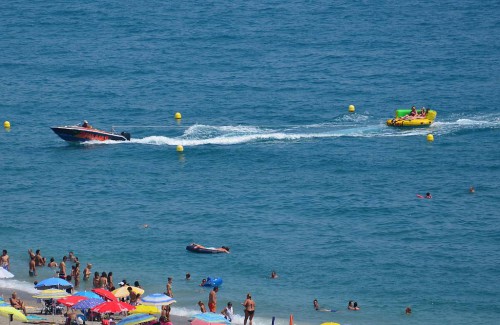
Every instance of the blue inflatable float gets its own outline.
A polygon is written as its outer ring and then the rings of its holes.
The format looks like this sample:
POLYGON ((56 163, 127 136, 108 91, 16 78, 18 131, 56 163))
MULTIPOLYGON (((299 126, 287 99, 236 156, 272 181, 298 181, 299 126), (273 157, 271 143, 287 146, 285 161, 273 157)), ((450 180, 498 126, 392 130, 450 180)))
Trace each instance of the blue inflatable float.
POLYGON ((208 277, 207 276, 206 281, 202 286, 207 287, 218 287, 222 285, 223 281, 221 278, 214 278, 208 277))

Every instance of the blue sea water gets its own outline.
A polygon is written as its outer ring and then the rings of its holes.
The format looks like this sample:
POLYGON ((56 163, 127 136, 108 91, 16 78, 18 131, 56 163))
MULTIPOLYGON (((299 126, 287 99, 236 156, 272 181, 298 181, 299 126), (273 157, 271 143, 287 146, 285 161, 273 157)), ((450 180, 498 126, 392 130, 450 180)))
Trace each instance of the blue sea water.
MULTIPOLYGON (((26 249, 41 249, 43 254, 58 261, 72 249, 83 263, 91 262, 95 271, 113 272, 116 280, 140 281, 149 293, 164 291, 167 277, 174 277, 175 315, 195 314, 197 301, 208 299, 208 291, 196 286, 204 276, 223 277, 218 309, 231 300, 238 314, 244 314, 239 305, 250 291, 256 303, 256 324, 270 324, 273 315, 279 324, 287 324, 290 313, 297 324, 319 324, 330 320, 342 324, 496 324, 500 316, 499 292, 500 118, 497 107, 500 100, 500 5, 498 1, 139 1, 86 1, 7 1, 0 3, 0 121, 11 121, 11 130, 0 130, 0 248, 9 250, 15 280, 0 280, 0 290, 31 290, 26 249), (84 118, 97 128, 131 131, 133 141, 69 145, 57 137, 48 127, 80 123, 84 118), (414 106, 437 109, 437 122, 427 129, 393 129, 384 125, 396 108, 414 106), (208 256, 188 253, 184 247, 192 241, 211 246, 230 245, 232 254, 208 256), (311 307, 314 298, 337 313, 317 312, 311 307), (358 301, 360 312, 347 312, 347 301, 358 301), (418 199, 416 195, 432 192, 432 200, 418 199), (184 118, 176 124, 173 113, 181 112, 184 118), (357 106, 354 115, 346 112, 349 104, 357 106), (412 306, 413 315, 404 315, 405 306, 412 306), (429 132, 436 138, 432 143, 425 141, 429 132), (190 272, 194 280, 184 281, 185 272, 190 272), (175 152, 178 144, 184 145, 184 153, 175 152), (272 269, 280 278, 268 279, 272 269)), ((39 269, 38 281, 52 274, 52 270, 39 269)))

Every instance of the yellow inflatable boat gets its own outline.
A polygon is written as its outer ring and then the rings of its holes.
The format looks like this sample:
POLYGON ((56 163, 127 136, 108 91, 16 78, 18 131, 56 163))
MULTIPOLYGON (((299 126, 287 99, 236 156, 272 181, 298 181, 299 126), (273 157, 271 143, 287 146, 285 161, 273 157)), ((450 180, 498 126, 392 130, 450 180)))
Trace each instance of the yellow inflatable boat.
POLYGON ((434 121, 436 117, 437 112, 433 110, 428 110, 425 116, 418 116, 410 119, 409 115, 412 109, 397 109, 396 112, 396 116, 392 119, 388 119, 386 123, 388 126, 403 127, 422 127, 431 125, 434 121))

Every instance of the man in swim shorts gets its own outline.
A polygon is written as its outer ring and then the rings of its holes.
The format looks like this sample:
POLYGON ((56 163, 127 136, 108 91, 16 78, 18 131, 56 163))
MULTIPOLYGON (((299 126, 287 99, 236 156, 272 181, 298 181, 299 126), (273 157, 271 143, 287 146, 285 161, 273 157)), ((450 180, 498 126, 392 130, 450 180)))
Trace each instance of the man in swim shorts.
POLYGON ((218 288, 216 285, 210 292, 209 297, 208 304, 210 312, 212 312, 216 313, 217 296, 218 288))
POLYGON ((7 250, 4 249, 1 257, 0 258, 0 266, 4 268, 5 270, 9 271, 10 261, 8 253, 7 255, 7 250))

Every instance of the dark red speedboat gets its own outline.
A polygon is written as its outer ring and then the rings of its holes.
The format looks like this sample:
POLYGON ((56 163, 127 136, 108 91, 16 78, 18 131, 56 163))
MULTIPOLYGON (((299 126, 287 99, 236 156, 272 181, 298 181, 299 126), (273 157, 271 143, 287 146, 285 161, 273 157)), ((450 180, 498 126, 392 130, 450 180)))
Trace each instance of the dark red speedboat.
POLYGON ((109 132, 89 127, 78 126, 67 126, 51 127, 52 130, 60 137, 64 140, 70 142, 102 141, 112 140, 115 141, 130 141, 130 133, 126 132, 122 132, 119 134, 113 132, 109 132))

